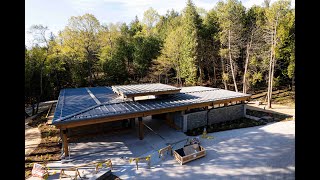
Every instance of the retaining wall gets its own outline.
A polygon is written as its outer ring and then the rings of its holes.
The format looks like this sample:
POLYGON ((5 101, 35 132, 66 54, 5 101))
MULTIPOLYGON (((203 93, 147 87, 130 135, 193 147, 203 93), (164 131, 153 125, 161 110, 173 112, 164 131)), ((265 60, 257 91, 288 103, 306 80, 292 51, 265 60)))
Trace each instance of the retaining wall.
POLYGON ((208 110, 208 112, 206 111, 201 111, 182 115, 182 128, 183 132, 206 125, 207 123, 207 115, 208 117, 208 125, 234 120, 245 116, 245 108, 244 104, 235 104, 237 105, 232 105, 224 107, 214 108, 208 110))

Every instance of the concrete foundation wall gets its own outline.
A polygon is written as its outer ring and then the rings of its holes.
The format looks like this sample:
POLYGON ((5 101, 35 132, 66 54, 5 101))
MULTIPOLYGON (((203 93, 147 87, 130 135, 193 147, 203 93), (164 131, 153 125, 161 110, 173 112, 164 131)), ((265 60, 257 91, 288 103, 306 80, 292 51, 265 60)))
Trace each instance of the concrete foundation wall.
POLYGON ((245 108, 244 104, 235 104, 237 105, 232 105, 225 107, 215 108, 208 110, 210 112, 205 111, 201 111, 187 114, 183 115, 182 120, 182 128, 183 132, 206 125, 207 121, 207 114, 208 116, 208 125, 214 124, 217 123, 229 121, 233 120, 238 119, 245 116, 245 108))
POLYGON ((244 117, 244 104, 236 104, 238 105, 233 105, 225 107, 210 109, 208 114, 209 118, 208 119, 208 123, 209 125, 222 122, 229 121, 241 118, 242 117, 244 117))
POLYGON ((167 116, 164 118, 171 120, 172 120, 172 121, 177 127, 182 128, 183 124, 183 112, 179 111, 177 112, 175 112, 167 113, 167 116))
POLYGON ((187 131, 188 130, 199 127, 204 126, 206 125, 207 119, 207 111, 199 111, 201 112, 196 112, 188 114, 186 114, 184 115, 186 120, 185 121, 187 124, 186 129, 187 127, 187 131))

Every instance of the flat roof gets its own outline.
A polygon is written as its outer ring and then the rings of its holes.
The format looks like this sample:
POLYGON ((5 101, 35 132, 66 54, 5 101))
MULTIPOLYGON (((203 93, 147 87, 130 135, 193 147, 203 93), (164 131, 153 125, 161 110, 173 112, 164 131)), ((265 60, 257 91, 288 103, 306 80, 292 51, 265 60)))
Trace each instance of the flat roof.
POLYGON ((249 99, 251 95, 222 89, 198 86, 192 87, 182 87, 180 93, 172 94, 165 98, 144 100, 140 101, 133 101, 130 99, 122 99, 121 96, 112 91, 111 87, 94 87, 70 89, 61 89, 56 109, 52 123, 53 125, 69 127, 73 127, 83 125, 117 120, 151 115, 177 111, 189 109, 222 103, 229 101, 241 101, 249 99))
POLYGON ((179 92, 181 88, 178 88, 170 85, 158 83, 149 83, 147 84, 138 84, 126 85, 122 85, 112 86, 113 91, 119 95, 120 95, 125 98, 127 98, 139 96, 153 95, 172 94, 177 93, 179 92))

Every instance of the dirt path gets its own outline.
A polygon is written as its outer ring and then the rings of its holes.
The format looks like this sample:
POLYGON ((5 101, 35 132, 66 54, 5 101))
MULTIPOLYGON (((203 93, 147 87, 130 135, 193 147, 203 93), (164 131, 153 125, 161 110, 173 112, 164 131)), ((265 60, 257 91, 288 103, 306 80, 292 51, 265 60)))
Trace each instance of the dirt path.
POLYGON ((31 120, 30 119, 26 119, 25 128, 25 156, 29 155, 33 151, 34 151, 36 147, 40 144, 41 140, 41 134, 40 130, 36 127, 34 128, 27 125, 27 122, 31 120))
POLYGON ((272 108, 270 109, 267 108, 265 104, 257 105, 255 101, 251 101, 251 102, 247 104, 247 108, 252 110, 256 110, 265 112, 276 113, 284 114, 292 116, 295 116, 295 108, 277 104, 272 104, 272 108))

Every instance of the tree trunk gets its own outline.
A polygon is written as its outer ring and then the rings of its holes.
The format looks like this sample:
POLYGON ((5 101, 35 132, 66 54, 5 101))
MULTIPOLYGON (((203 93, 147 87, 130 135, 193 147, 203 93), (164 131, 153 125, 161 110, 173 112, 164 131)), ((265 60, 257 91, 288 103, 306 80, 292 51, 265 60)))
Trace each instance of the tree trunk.
POLYGON ((252 41, 253 32, 252 30, 250 41, 248 45, 247 46, 247 51, 246 58, 245 67, 243 79, 243 93, 247 93, 246 77, 248 65, 250 56, 250 52, 252 41))
POLYGON ((34 104, 32 99, 32 106, 31 104, 32 108, 32 115, 31 116, 35 115, 35 109, 34 104))
POLYGON ((89 63, 89 85, 91 88, 92 84, 92 72, 90 62, 89 63))
POLYGON ((202 82, 203 74, 202 69, 199 65, 199 72, 200 82, 199 82, 202 86, 202 82))
POLYGON ((39 96, 37 101, 37 105, 35 114, 39 113, 38 112, 40 100, 40 96, 39 96))
POLYGON ((275 22, 274 31, 272 35, 271 53, 270 60, 269 73, 268 96, 268 100, 267 107, 269 108, 273 108, 271 107, 272 101, 272 88, 274 72, 275 60, 275 55, 276 39, 277 28, 278 18, 279 17, 278 15, 275 22))
POLYGON ((214 64, 213 66, 213 72, 214 74, 213 79, 214 77, 213 82, 216 87, 216 69, 214 64))
POLYGON ((198 64, 199 70, 200 83, 199 81, 200 85, 202 85, 203 81, 203 71, 202 67, 201 62, 203 62, 203 57, 202 55, 201 60, 198 64))
POLYGON ((43 91, 43 85, 42 81, 43 77, 43 71, 41 66, 40 77, 40 97, 42 95, 43 91))
POLYGON ((294 84, 294 80, 295 76, 293 74, 292 80, 292 84, 291 89, 293 92, 294 88, 293 90, 294 84))
MULTIPOLYGON (((43 92, 43 69, 44 63, 46 59, 46 58, 42 61, 41 65, 40 74, 40 94, 37 101, 37 105, 35 113, 36 115, 38 112, 39 103, 40 103, 43 92)), ((48 54, 48 49, 47 52, 48 54)))
POLYGON ((228 43, 229 55, 230 63, 232 76, 233 78, 235 89, 236 92, 238 92, 238 88, 237 87, 235 75, 234 71, 232 58, 231 55, 231 45, 230 38, 231 34, 230 33, 230 29, 229 31, 228 43))
POLYGON ((226 90, 227 90, 227 85, 226 80, 223 79, 223 75, 225 74, 225 67, 223 58, 221 55, 220 60, 221 58, 222 72, 222 77, 221 75, 222 79, 222 80, 226 90))
POLYGON ((272 65, 273 53, 273 49, 272 51, 273 47, 273 42, 272 42, 270 55, 269 70, 268 81, 268 85, 267 100, 267 107, 270 108, 271 108, 271 100, 270 91, 272 90, 270 90, 272 78, 271 77, 272 65))

